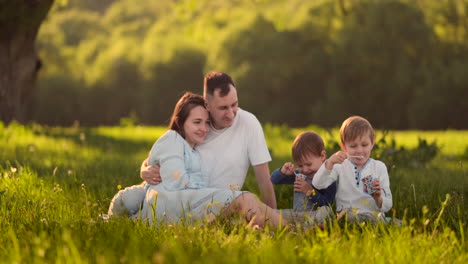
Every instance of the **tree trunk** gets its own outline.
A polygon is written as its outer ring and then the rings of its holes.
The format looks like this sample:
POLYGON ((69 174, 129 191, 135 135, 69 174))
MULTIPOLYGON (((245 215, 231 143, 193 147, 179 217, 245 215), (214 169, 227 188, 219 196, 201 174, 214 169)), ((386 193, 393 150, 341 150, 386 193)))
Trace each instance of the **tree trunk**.
POLYGON ((21 122, 25 122, 29 120, 32 98, 35 86, 37 73, 41 65, 41 63, 37 56, 35 48, 35 41, 40 25, 45 18, 52 5, 55 0, 0 0, 0 119, 7 124, 13 120, 21 122))

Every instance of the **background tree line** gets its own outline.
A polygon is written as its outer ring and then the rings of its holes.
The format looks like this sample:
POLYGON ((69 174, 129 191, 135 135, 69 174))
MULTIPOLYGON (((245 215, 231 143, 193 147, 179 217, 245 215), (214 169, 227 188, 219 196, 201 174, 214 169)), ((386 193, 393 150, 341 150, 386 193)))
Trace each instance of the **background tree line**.
POLYGON ((89 0, 75 1, 57 1, 41 27, 37 44, 42 66, 39 75, 39 86, 34 95, 30 119, 41 123, 53 125, 69 125, 78 119, 82 125, 118 124, 122 117, 132 116, 144 124, 162 124, 167 121, 177 99, 185 89, 201 93, 203 74, 210 70, 222 70, 233 76, 239 91, 240 106, 256 114, 262 122, 283 123, 293 126, 315 124, 327 127, 335 126, 351 114, 364 115, 378 128, 397 129, 423 129, 468 128, 465 116, 468 109, 468 0, 277 0, 265 1, 231 0, 217 1, 205 0, 151 1, 115 0, 97 1, 89 0))

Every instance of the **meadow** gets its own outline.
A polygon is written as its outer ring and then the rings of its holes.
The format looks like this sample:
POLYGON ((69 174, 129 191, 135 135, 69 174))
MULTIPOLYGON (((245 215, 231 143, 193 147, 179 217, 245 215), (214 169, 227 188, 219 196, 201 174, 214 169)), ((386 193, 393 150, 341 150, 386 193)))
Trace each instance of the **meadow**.
MULTIPOLYGON (((166 129, 162 127, 143 127, 139 126, 86 128, 80 127, 49 127, 32 124, 25 126, 13 123, 7 126, 0 124, 0 260, 7 263, 131 263, 135 262, 154 263, 305 263, 318 261, 324 263, 352 262, 365 263, 466 263, 468 259, 466 238, 468 217, 467 205, 468 183, 465 166, 468 162, 468 131, 453 130, 441 131, 377 131, 378 146, 372 155, 386 162, 389 172, 394 205, 391 215, 402 220, 404 225, 351 225, 331 221, 322 229, 305 229, 298 227, 258 230, 247 227, 239 221, 215 221, 210 223, 149 226, 142 222, 125 219, 104 219, 100 216, 106 213, 111 199, 119 189, 140 182, 139 168, 153 143, 166 129)), ((290 145, 297 134, 306 129, 318 132, 325 139, 329 155, 337 150, 338 133, 336 129, 329 130, 314 126, 303 128, 291 128, 266 124, 264 130, 273 160, 270 164, 271 171, 290 159, 290 145)), ((275 186, 279 209, 292 206, 292 186, 275 186)), ((258 193, 255 177, 250 171, 243 189, 258 193)))

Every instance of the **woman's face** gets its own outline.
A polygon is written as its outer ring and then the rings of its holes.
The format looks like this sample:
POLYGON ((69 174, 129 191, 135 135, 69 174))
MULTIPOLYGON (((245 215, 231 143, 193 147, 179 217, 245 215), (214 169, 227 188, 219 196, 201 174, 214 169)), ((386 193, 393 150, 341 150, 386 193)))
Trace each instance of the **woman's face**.
POLYGON ((183 127, 185 135, 185 139, 191 147, 194 147, 195 145, 203 142, 209 130, 209 115, 207 111, 204 107, 200 106, 196 106, 191 110, 187 119, 185 122, 183 127))

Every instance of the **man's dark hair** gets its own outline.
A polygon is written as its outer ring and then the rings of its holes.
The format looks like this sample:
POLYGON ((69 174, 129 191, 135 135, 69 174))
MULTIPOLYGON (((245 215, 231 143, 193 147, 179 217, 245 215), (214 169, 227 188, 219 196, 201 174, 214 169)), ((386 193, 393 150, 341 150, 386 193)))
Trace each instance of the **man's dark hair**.
POLYGON ((204 92, 205 96, 208 95, 213 96, 216 89, 220 89, 219 95, 222 97, 226 96, 229 92, 230 88, 229 84, 235 87, 235 85, 232 79, 228 74, 221 72, 210 72, 205 75, 204 80, 204 92))

